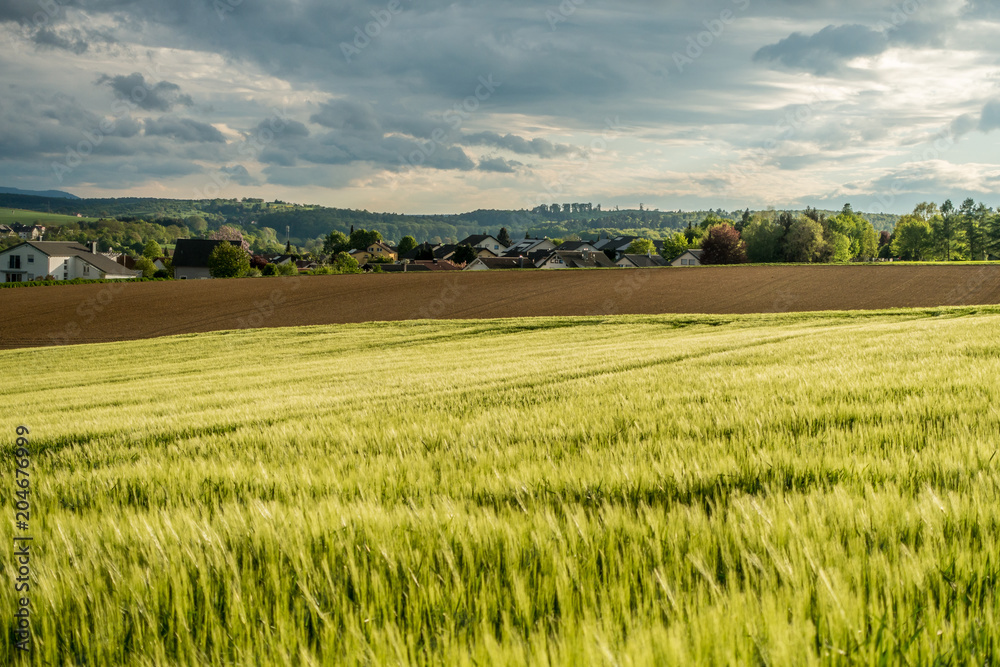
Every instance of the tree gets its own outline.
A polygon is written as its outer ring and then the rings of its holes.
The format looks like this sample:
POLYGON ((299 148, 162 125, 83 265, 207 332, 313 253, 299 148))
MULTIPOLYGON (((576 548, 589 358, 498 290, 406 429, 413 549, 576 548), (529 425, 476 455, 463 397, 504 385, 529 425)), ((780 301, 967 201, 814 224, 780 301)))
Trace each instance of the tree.
POLYGON ((135 268, 142 271, 142 278, 152 278, 157 271, 157 269, 151 258, 144 256, 137 258, 135 264, 135 268))
POLYGON ((351 249, 349 237, 343 233, 338 231, 332 231, 324 238, 323 253, 330 256, 333 256, 341 252, 345 252, 351 249))
POLYGON ((363 229, 353 230, 349 238, 350 249, 362 250, 367 248, 373 244, 381 242, 382 238, 380 232, 374 230, 368 231, 363 229))
POLYGON ((208 266, 210 274, 213 278, 227 278, 240 277, 246 275, 250 268, 250 256, 240 246, 235 246, 228 242, 221 242, 213 249, 208 260, 208 266))
POLYGON ((361 271, 360 267, 356 259, 352 257, 346 252, 340 252, 334 257, 333 264, 340 273, 360 273, 361 271))
POLYGON ((765 263, 778 262, 783 259, 781 246, 785 231, 784 227, 770 216, 758 214, 752 217, 740 234, 746 244, 748 260, 755 263, 765 263))
POLYGON ((934 218, 931 222, 932 238, 935 245, 943 255, 946 261, 951 261, 953 251, 957 250, 960 242, 960 231, 957 217, 954 213, 954 206, 950 200, 946 200, 940 209, 941 215, 934 218))
POLYGON ((397 252, 400 257, 403 255, 408 253, 418 246, 416 240, 412 235, 407 235, 402 238, 397 248, 397 252))
POLYGON ((851 239, 846 235, 836 231, 830 231, 825 238, 824 259, 830 262, 848 262, 855 257, 853 252, 851 239))
POLYGON ((250 264, 251 268, 255 268, 262 271, 268 263, 266 258, 260 255, 253 255, 250 260, 250 264))
POLYGON ((988 253, 989 240, 988 235, 989 221, 991 210, 981 203, 977 205, 973 199, 968 198, 963 203, 960 209, 960 229, 968 246, 969 258, 973 260, 984 260, 988 253))
POLYGON ((299 275, 298 268, 294 261, 286 261, 286 262, 276 265, 276 274, 282 276, 295 276, 299 275))
POLYGON ((453 255, 451 259, 454 263, 460 265, 467 264, 475 260, 478 256, 476 251, 471 245, 459 245, 453 255))
POLYGON ((142 252, 143 257, 153 260, 163 256, 163 251, 160 245, 154 240, 149 240, 144 246, 142 252))
POLYGON ((817 261, 821 256, 825 248, 823 236, 823 228, 821 224, 805 216, 801 216, 791 223, 785 236, 786 261, 807 263, 817 261))
MULTIPOLYGON (((825 221, 826 232, 825 239, 828 245, 827 252, 832 261, 848 261, 854 259, 870 260, 878 253, 878 238, 871 222, 854 212, 850 204, 846 204, 843 208, 842 212, 833 218, 825 221), (848 240, 848 246, 846 251, 842 248, 843 244, 834 234, 844 235, 848 240), (841 259, 833 259, 834 255, 841 259), (846 253, 847 257, 843 258, 846 253)), ((822 224, 824 219, 817 220, 822 224)))
POLYGON ((263 276, 273 276, 278 275, 278 266, 272 263, 267 263, 261 270, 263 276))
POLYGON ((674 259, 685 252, 689 247, 687 239, 683 233, 675 232, 663 241, 661 252, 661 256, 669 261, 674 259))
POLYGON ((508 247, 512 246, 513 244, 512 240, 506 227, 501 228, 497 238, 501 245, 508 247))
POLYGON ((702 244, 703 253, 701 263, 708 265, 715 265, 744 263, 747 261, 746 246, 737 230, 729 224, 719 224, 709 229, 706 237, 702 244))
POLYGON ((657 252, 654 242, 648 239, 640 238, 633 241, 626 250, 626 254, 645 255, 657 252))
POLYGON ((896 225, 891 246, 893 254, 905 260, 923 260, 931 250, 933 244, 931 227, 928 221, 920 216, 917 212, 913 214, 905 215, 900 218, 896 225))
POLYGON ((250 253, 249 243, 244 238, 242 232, 234 227, 227 225, 223 225, 208 237, 213 240, 230 240, 239 241, 245 253, 250 253))

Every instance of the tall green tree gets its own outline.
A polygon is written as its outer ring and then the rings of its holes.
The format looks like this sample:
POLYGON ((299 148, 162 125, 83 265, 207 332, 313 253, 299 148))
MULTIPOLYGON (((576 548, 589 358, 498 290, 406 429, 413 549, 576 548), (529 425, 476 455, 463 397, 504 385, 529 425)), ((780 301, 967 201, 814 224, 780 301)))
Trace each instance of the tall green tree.
POLYGON ((625 252, 628 254, 644 255, 657 252, 653 241, 648 239, 639 238, 634 240, 628 247, 625 252))
POLYGON ((397 247, 397 252, 400 257, 416 248, 418 244, 415 238, 408 234, 401 239, 397 247))
POLYGON ((901 217, 896 225, 891 246, 893 254, 904 260, 921 261, 927 258, 933 247, 933 240, 930 222, 916 212, 901 217))
POLYGON ((821 224, 803 215, 791 223, 785 236, 785 245, 786 261, 808 263, 818 261, 825 249, 823 229, 821 224))
POLYGON ((143 257, 153 260, 163 256, 163 251, 161 246, 154 240, 148 240, 145 245, 142 253, 143 257))
POLYGON ((671 261, 681 255, 690 247, 686 237, 682 232, 675 232, 665 238, 662 245, 661 256, 669 261, 671 261))
POLYGON ((954 253, 960 249, 963 237, 959 223, 959 218, 950 199, 944 202, 940 208, 940 215, 932 219, 931 226, 933 240, 938 249, 939 254, 943 256, 946 261, 951 261, 954 253))
POLYGON ((785 228, 769 215, 755 214, 749 221, 741 233, 747 248, 748 261, 755 263, 764 263, 779 262, 783 260, 781 243, 785 234, 785 228))
POLYGON ((210 274, 213 278, 229 278, 246 276, 250 269, 250 255, 240 247, 227 242, 221 242, 213 249, 208 259, 208 266, 210 274))
POLYGON ((374 244, 382 241, 382 236, 380 232, 373 230, 358 229, 352 231, 349 239, 350 249, 362 250, 374 244))
POLYGON ((351 249, 350 240, 348 236, 339 231, 332 231, 324 238, 323 253, 327 255, 334 256, 341 252, 346 252, 351 249))
POLYGON ((497 239, 502 246, 509 247, 513 245, 508 229, 506 227, 502 227, 499 232, 497 239))

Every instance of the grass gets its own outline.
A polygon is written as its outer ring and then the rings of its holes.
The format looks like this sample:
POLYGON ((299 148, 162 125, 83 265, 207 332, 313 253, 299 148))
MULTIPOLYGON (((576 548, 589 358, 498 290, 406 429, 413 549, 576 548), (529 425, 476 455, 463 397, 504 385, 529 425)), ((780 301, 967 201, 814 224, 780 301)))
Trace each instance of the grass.
POLYGON ((55 226, 72 222, 92 222, 97 220, 97 218, 84 217, 80 218, 73 216, 40 212, 18 209, 0 208, 0 224, 12 225, 14 223, 20 223, 28 225, 33 224, 39 224, 45 226, 55 226))
MULTIPOLYGON (((14 427, 23 422, 33 429, 34 650, 25 663, 90 665, 151 664, 767 664, 980 664, 996 662, 1000 632, 1000 459, 1000 308, 975 308, 853 314, 594 318, 360 325, 193 335, 118 344, 1 352, 7 408, 0 419, 4 439, 0 504, 11 513, 14 427)), ((15 607, 10 556, 1 561, 0 624, 10 629, 15 607)), ((13 662, 10 644, 0 643, 0 662, 13 662)), ((14 527, 4 520, 0 538, 9 545, 14 527)))

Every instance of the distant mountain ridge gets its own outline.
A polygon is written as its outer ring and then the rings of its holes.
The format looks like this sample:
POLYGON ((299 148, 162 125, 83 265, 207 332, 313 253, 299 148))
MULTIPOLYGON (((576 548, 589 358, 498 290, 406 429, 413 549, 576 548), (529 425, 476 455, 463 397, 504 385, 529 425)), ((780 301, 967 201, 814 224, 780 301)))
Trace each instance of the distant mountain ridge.
POLYGON ((38 191, 17 189, 19 188, 0 187, 0 194, 12 194, 32 196, 52 198, 77 200, 82 198, 67 192, 56 190, 38 191))

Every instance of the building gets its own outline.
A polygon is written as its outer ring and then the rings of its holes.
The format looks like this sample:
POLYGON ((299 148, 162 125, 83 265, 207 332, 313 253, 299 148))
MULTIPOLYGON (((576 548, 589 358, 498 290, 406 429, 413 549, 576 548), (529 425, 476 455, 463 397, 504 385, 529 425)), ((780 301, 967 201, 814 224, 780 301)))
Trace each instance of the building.
POLYGON ((650 268, 667 266, 668 262, 662 257, 658 255, 650 253, 645 255, 639 254, 625 254, 614 264, 621 268, 650 268))
POLYGON ((24 240, 41 240, 46 229, 44 226, 36 225, 25 225, 18 223, 14 223, 10 228, 12 232, 24 240))
POLYGON ((469 263, 465 270, 470 271, 502 270, 521 269, 536 269, 534 263, 523 257, 500 257, 496 258, 488 257, 480 257, 469 263))
POLYGON ((229 243, 242 249, 242 241, 232 240, 189 239, 177 239, 173 260, 174 264, 174 277, 179 280, 192 279, 207 279, 211 277, 208 265, 209 257, 214 249, 221 243, 229 243))
POLYGON ((551 251, 556 249, 556 245, 547 238, 543 239, 534 239, 526 238, 512 245, 503 255, 505 257, 516 257, 527 256, 532 253, 540 251, 551 251))
POLYGON ((359 265, 363 265, 367 263, 374 257, 380 257, 395 262, 398 258, 398 254, 395 249, 381 242, 376 242, 365 248, 352 250, 349 254, 358 261, 359 265))
POLYGON ((491 235, 472 235, 461 241, 456 245, 468 245, 478 250, 489 250, 493 254, 490 256, 500 256, 509 248, 491 235))
POLYGON ((686 251, 682 254, 670 262, 670 266, 700 266, 703 253, 703 251, 699 249, 692 249, 686 251))
POLYGON ((557 251, 552 253, 546 258, 535 265, 540 269, 598 268, 609 268, 615 266, 602 251, 571 252, 557 251))
POLYGON ((27 241, 18 245, 0 252, 0 282, 21 282, 46 279, 48 277, 57 280, 133 279, 141 275, 141 271, 130 270, 97 251, 97 242, 92 242, 89 247, 73 242, 59 242, 27 241))
POLYGON ((573 252, 582 252, 587 251, 594 252, 598 250, 593 243, 584 241, 567 241, 556 247, 556 251, 573 252))

